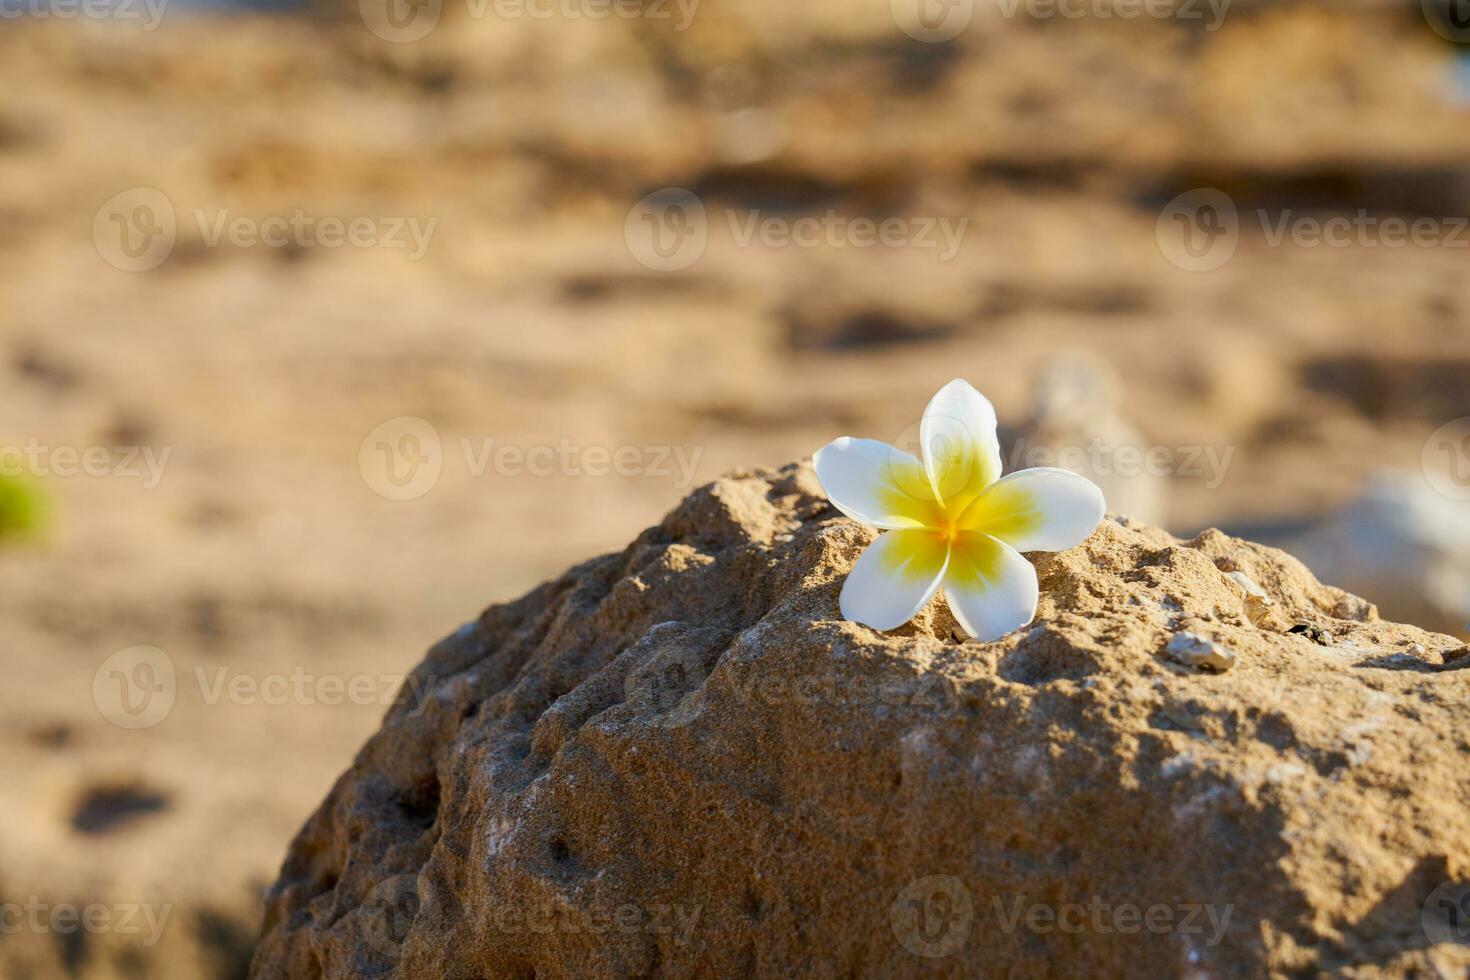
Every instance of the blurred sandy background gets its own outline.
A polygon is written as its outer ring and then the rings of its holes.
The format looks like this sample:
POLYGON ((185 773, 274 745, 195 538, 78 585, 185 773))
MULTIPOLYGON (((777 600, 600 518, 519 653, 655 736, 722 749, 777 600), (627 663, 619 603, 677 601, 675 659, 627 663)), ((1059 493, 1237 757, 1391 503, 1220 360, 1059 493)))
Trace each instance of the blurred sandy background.
POLYGON ((523 8, 452 1, 251 13, 167 7, 155 26, 144 3, 65 19, 37 0, 7 6, 0 34, 0 447, 0 643, 8 679, 0 688, 0 973, 7 977, 242 976, 258 924, 257 901, 292 835, 376 724, 402 675, 441 634, 572 563, 621 546, 691 488, 731 467, 784 463, 843 433, 900 441, 941 382, 963 375, 989 394, 1022 447, 1132 446, 1165 450, 1171 472, 1113 482, 1113 505, 1182 533, 1213 524, 1296 547, 1328 581, 1362 591, 1390 616, 1453 632, 1470 604, 1465 496, 1470 450, 1453 421, 1470 415, 1470 232, 1454 227, 1470 210, 1470 70, 1418 5, 1230 5, 1219 21, 1203 3, 1166 17, 1051 17, 985 2, 936 5, 925 22, 904 1, 660 3, 597 18, 595 0, 523 8), (1271 222, 1361 215, 1433 220, 1436 241, 1392 248, 1370 231, 1333 245, 1270 237, 1271 222), (1203 237, 1181 253, 1169 202, 1201 187, 1223 193, 1238 211, 1239 242, 1215 268, 1214 210, 1194 210, 1203 237), (358 225, 357 244, 249 236, 295 216, 358 225), (889 240, 865 245, 857 219, 891 223, 889 240), (61 906, 104 909, 70 930, 61 906))

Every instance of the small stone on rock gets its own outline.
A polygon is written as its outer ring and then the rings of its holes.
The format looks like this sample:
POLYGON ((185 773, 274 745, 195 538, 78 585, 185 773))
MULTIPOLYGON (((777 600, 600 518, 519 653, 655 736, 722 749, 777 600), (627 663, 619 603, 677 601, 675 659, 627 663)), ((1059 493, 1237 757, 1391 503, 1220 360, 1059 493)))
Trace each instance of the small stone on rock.
POLYGON ((1225 573, 1227 577, 1241 587, 1247 593, 1243 606, 1247 617, 1253 624, 1257 624, 1267 616, 1274 602, 1258 584, 1242 571, 1234 570, 1225 573))
POLYGON ((1333 634, 1322 627, 1308 623, 1299 623, 1286 630, 1290 634, 1301 635, 1320 645, 1331 646, 1334 642, 1333 634))
POLYGON ((1172 637, 1166 648, 1168 654, 1176 661, 1186 666, 1197 669, 1206 668, 1219 672, 1227 671, 1235 664, 1237 657, 1233 651, 1200 634, 1188 631, 1181 631, 1172 637))

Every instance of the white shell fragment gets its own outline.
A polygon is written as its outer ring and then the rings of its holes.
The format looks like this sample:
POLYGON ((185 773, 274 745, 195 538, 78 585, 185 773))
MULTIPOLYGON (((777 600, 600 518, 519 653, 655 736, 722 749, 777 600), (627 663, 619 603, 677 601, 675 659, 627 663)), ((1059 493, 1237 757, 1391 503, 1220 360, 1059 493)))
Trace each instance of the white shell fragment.
POLYGON ((1241 586, 1249 596, 1267 598, 1266 593, 1256 582, 1243 572, 1238 570, 1234 570, 1225 573, 1227 577, 1241 586))
POLYGON ((1247 593, 1243 606, 1247 617, 1253 624, 1258 623, 1267 615, 1274 602, 1258 584, 1243 572, 1236 570, 1225 573, 1227 577, 1241 587, 1247 593))
POLYGON ((1233 651, 1199 634, 1188 631, 1181 631, 1173 636, 1167 646, 1166 651, 1172 659, 1188 667, 1199 669, 1203 668, 1221 672, 1228 670, 1236 664, 1237 656, 1233 651))

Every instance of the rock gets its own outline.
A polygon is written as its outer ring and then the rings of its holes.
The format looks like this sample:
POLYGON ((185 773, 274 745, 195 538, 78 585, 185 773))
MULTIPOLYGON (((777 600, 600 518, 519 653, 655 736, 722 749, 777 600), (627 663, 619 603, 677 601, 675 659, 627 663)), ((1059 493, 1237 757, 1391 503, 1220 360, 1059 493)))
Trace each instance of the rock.
POLYGON ((1235 665, 1237 657, 1233 651, 1197 633, 1185 630, 1174 635, 1167 644, 1166 651, 1174 660, 1186 666, 1197 669, 1204 668, 1219 672, 1227 671, 1235 665))
POLYGON ((410 687, 298 835, 267 898, 264 934, 253 965, 254 977, 1059 976, 1459 975, 1470 963, 1470 948, 1447 941, 1432 899, 1470 881, 1470 797, 1465 783, 1470 674, 1382 670, 1215 611, 1239 606, 1239 587, 1218 572, 1230 566, 1263 585, 1288 621, 1328 621, 1342 642, 1368 652, 1419 643, 1438 656, 1456 641, 1383 621, 1331 619, 1332 609, 1360 608, 1286 554, 1210 531, 1184 542, 1151 527, 1106 520, 1082 547, 1033 557, 1043 589, 1036 622, 994 643, 953 642, 954 624, 940 599, 887 635, 838 618, 841 581, 874 534, 826 506, 807 464, 725 478, 695 492, 621 553, 589 560, 515 601, 495 606, 429 651, 410 687), (1179 673, 1157 655, 1188 622, 1241 655, 1228 674, 1179 673))
POLYGON ((1322 579, 1371 598, 1389 617, 1444 631, 1466 631, 1470 613, 1470 507, 1435 492, 1419 473, 1382 472, 1375 475, 1345 507, 1283 543, 1322 579))

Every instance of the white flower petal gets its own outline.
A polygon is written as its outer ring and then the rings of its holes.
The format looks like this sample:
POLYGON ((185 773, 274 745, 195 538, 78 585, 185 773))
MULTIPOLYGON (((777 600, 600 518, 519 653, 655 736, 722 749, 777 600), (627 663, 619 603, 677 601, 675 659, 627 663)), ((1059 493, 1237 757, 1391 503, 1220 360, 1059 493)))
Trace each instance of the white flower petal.
POLYGON ((842 437, 819 450, 813 456, 814 469, 823 489, 835 507, 852 519, 881 528, 908 528, 931 526, 939 519, 926 471, 914 455, 880 441, 842 437))
POLYGON ((885 532, 862 554, 847 577, 840 595, 840 608, 844 618, 881 630, 890 630, 907 623, 925 605, 938 589, 948 563, 948 544, 942 535, 923 529, 901 529, 885 532))
POLYGON ((989 642, 1029 623, 1034 616, 1038 599, 1038 581, 1034 566, 1018 552, 995 538, 976 532, 961 532, 954 542, 944 582, 946 600, 954 617, 968 633, 984 642, 989 642))
POLYGON ((1085 477, 1060 468, 1039 467, 1019 471, 1009 475, 989 487, 962 515, 959 523, 964 528, 989 534, 1021 552, 1066 550, 1084 542, 1105 515, 1103 491, 1085 477))
POLYGON ((996 433, 997 418, 992 404, 965 380, 955 379, 944 386, 931 400, 925 410, 920 427, 920 438, 925 467, 935 493, 957 511, 1000 477, 1002 466, 999 445, 996 433))

